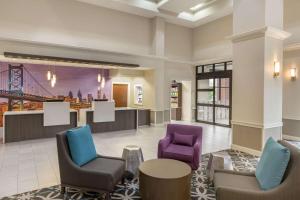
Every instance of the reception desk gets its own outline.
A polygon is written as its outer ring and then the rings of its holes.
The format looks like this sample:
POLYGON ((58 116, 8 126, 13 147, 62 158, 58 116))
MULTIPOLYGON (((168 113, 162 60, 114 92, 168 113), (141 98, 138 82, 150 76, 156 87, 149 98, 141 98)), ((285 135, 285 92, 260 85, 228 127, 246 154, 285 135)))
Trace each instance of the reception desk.
POLYGON ((141 109, 125 107, 126 108, 115 108, 115 119, 114 121, 100 122, 95 122, 93 118, 94 116, 94 112, 92 109, 88 110, 85 110, 86 114, 86 124, 89 124, 91 128, 93 133, 99 133, 115 131, 128 130, 136 129, 140 126, 143 126, 150 125, 150 110, 148 109, 141 109))
MULTIPOLYGON (((141 126, 150 125, 150 109, 124 108, 115 108, 114 106, 107 110, 108 105, 104 106, 105 110, 101 109, 102 104, 99 108, 83 109, 80 110, 80 124, 78 121, 78 112, 75 110, 70 110, 68 106, 64 105, 64 103, 53 102, 46 105, 44 105, 45 110, 24 111, 9 111, 5 112, 3 117, 4 121, 4 125, 3 130, 4 134, 3 142, 7 143, 35 139, 55 137, 56 133, 82 125, 89 124, 93 133, 99 133, 117 131, 136 129, 141 126), (95 121, 94 116, 98 117, 95 121), (106 114, 110 113, 109 116, 106 114)), ((109 104, 109 102, 103 102, 103 104, 109 104)))
POLYGON ((26 140, 44 138, 55 137, 55 134, 61 131, 76 127, 77 125, 77 111, 73 110, 70 110, 70 124, 50 126, 44 126, 44 110, 38 111, 9 111, 4 113, 4 143, 12 142, 16 142, 26 140))

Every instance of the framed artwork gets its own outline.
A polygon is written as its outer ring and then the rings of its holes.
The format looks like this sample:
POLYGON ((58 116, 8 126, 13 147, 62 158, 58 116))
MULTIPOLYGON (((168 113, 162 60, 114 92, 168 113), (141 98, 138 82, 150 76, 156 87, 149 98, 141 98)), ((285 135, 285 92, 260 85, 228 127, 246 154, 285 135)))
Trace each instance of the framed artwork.
POLYGON ((134 104, 139 105, 143 105, 143 86, 140 84, 135 84, 134 87, 134 104))

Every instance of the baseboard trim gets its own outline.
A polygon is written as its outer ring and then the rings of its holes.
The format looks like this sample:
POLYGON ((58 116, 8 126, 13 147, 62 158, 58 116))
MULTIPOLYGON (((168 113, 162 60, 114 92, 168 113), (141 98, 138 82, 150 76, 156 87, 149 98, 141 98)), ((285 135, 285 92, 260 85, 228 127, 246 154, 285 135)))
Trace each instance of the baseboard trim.
POLYGON ((293 136, 287 135, 283 135, 283 139, 287 140, 300 141, 300 137, 293 136))
POLYGON ((164 123, 151 123, 151 126, 155 126, 153 127, 160 126, 164 126, 166 124, 164 123))
POLYGON ((262 152, 260 151, 245 147, 237 145, 232 144, 231 147, 233 150, 236 150, 251 154, 251 155, 260 156, 262 152))

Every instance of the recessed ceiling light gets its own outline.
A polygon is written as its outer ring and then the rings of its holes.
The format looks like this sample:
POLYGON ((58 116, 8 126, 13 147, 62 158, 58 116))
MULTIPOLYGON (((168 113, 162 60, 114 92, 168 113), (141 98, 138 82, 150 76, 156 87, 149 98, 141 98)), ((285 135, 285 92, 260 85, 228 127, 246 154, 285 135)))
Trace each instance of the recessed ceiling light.
POLYGON ((210 4, 215 2, 217 0, 205 0, 207 1, 202 1, 202 2, 190 8, 190 10, 194 12, 199 10, 204 7, 210 4))
POLYGON ((191 11, 195 11, 199 9, 205 5, 205 3, 201 3, 197 4, 197 5, 190 8, 191 11))
POLYGON ((169 1, 170 0, 162 0, 157 3, 158 7, 162 6, 163 5, 169 1))

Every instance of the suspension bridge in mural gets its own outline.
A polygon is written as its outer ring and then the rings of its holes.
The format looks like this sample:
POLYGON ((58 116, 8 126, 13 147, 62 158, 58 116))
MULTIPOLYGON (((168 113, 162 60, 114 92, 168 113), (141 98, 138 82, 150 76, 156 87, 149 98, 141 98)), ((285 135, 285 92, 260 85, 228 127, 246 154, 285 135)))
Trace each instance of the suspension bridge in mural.
POLYGON ((8 110, 12 110, 15 105, 19 105, 22 109, 24 101, 42 102, 55 99, 54 95, 36 80, 32 73, 26 69, 23 65, 9 65, 7 70, 0 71, 0 98, 4 98, 8 99, 8 110))

